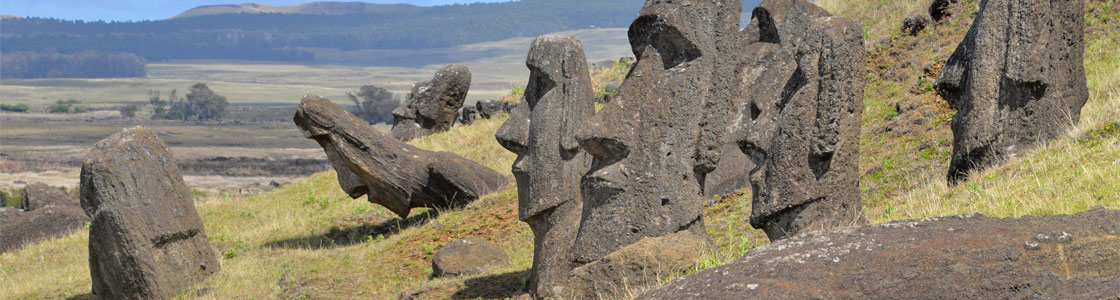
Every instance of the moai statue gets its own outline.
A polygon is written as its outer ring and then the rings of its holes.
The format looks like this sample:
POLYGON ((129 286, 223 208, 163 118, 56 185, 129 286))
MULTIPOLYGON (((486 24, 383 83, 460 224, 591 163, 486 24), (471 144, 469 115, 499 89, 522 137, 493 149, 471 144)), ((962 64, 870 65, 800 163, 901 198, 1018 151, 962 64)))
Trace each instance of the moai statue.
POLYGON ((591 169, 582 179, 581 188, 584 204, 580 228, 573 250, 573 258, 580 264, 589 263, 645 238, 658 237, 682 231, 707 239, 702 218, 704 175, 714 169, 722 153, 717 150, 726 144, 732 108, 730 94, 734 64, 726 64, 724 58, 734 51, 741 5, 740 1, 678 1, 648 0, 629 29, 629 40, 638 60, 613 100, 594 116, 577 135, 580 145, 594 157, 591 169))
POLYGON ((462 65, 448 65, 437 71, 432 79, 414 84, 407 100, 399 107, 393 111, 394 123, 391 132, 393 138, 406 142, 414 139, 449 130, 458 118, 459 111, 463 106, 471 85, 472 75, 468 68, 462 65))
POLYGON ((753 198, 750 222, 753 227, 763 229, 771 240, 781 239, 805 231, 852 225, 860 220, 859 169, 859 139, 863 101, 865 60, 861 26, 854 21, 829 15, 826 11, 804 0, 767 0, 754 10, 752 21, 740 34, 745 46, 740 73, 740 94, 746 95, 744 115, 739 136, 739 146, 756 165, 750 176, 753 198))
POLYGON ((527 61, 531 74, 522 102, 515 104, 508 119, 498 131, 496 137, 502 146, 519 155, 511 169, 517 181, 520 219, 530 225, 534 234, 534 261, 529 283, 529 292, 539 298, 559 297, 564 294, 564 285, 574 265, 570 254, 579 224, 583 203, 580 192, 580 178, 590 169, 591 157, 579 147, 574 134, 595 112, 590 75, 581 43, 575 37, 547 35, 536 39, 531 46, 527 61))

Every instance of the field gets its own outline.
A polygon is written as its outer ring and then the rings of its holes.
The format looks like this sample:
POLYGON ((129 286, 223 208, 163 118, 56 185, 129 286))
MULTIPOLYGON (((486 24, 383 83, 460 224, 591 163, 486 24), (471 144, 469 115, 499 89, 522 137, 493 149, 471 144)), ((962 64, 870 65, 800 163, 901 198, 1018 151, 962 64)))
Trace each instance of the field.
MULTIPOLYGON (((940 98, 926 89, 931 75, 923 70, 945 60, 962 38, 980 1, 964 0, 954 18, 915 37, 900 36, 895 29, 909 10, 919 6, 917 0, 821 0, 818 4, 841 16, 857 19, 867 28, 869 57, 861 148, 860 183, 866 217, 874 223, 976 212, 998 217, 1078 213, 1096 206, 1120 209, 1120 110, 1120 10, 1114 1, 1087 0, 1085 61, 1091 95, 1079 124, 1070 126, 1069 134, 1001 165, 973 175, 973 179, 951 188, 944 180, 952 135, 947 121, 953 114, 940 98)), ((417 210, 404 220, 362 199, 350 200, 338 187, 334 172, 318 173, 273 191, 257 195, 213 194, 195 198, 211 242, 221 254, 222 272, 195 287, 211 289, 209 294, 199 295, 194 288, 180 295, 185 299, 396 299, 402 292, 417 293, 421 299, 501 299, 518 297, 531 261, 532 236, 527 225, 517 220, 516 186, 497 192, 456 211, 417 210), (479 236, 505 248, 513 261, 484 275, 451 279, 431 278, 431 257, 444 243, 467 236, 479 236)), ((0 255, 0 297, 15 299, 91 299, 86 231, 0 255)), ((719 198, 704 211, 705 225, 719 248, 697 264, 695 270, 722 265, 767 242, 765 236, 749 227, 750 193, 744 190, 719 198)), ((492 136, 503 121, 501 117, 411 142, 425 149, 454 152, 508 175, 514 155, 502 149, 492 136)), ((616 77, 620 70, 596 71, 597 86, 616 77)), ((619 298, 629 298, 649 287, 628 287, 619 298)), ((683 274, 664 274, 663 283, 683 274)))

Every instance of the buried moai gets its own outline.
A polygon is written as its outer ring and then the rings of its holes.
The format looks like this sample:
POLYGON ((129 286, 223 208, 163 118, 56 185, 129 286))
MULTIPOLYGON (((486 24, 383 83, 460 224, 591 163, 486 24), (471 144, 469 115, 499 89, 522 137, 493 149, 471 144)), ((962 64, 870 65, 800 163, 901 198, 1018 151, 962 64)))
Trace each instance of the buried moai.
POLYGON ((392 137, 405 142, 432 134, 449 130, 458 118, 459 110, 462 108, 471 85, 471 73, 467 67, 462 65, 448 65, 438 70, 431 80, 417 83, 412 88, 407 100, 399 107, 393 111, 394 121, 391 133, 392 137))
POLYGON ((782 239, 800 232, 852 225, 860 219, 859 170, 859 136, 863 100, 865 59, 861 26, 852 20, 836 17, 808 2, 801 0, 767 0, 754 10, 752 22, 741 32, 745 47, 740 73, 742 81, 741 92, 746 98, 739 147, 757 164, 751 175, 753 198, 750 222, 753 227, 763 229, 772 240, 782 239))
POLYGON ((315 140, 325 151, 337 174, 340 185, 349 196, 356 198, 366 195, 369 201, 384 206, 402 218, 406 217, 412 208, 422 207, 437 208, 453 208, 467 204, 488 193, 504 187, 508 181, 506 177, 484 166, 451 153, 427 151, 394 139, 381 133, 366 122, 350 114, 338 105, 318 96, 307 96, 302 101, 293 120, 307 138, 315 140))
POLYGON ((591 156, 581 149, 576 139, 576 132, 595 112, 590 76, 581 44, 575 37, 546 35, 538 38, 533 42, 528 55, 527 65, 531 72, 523 100, 513 106, 510 117, 497 132, 496 137, 502 146, 519 156, 511 169, 517 181, 519 218, 530 225, 534 234, 534 261, 528 284, 529 292, 539 298, 560 297, 574 264, 570 255, 583 208, 580 191, 580 179, 590 168, 591 156))
POLYGON ((91 219, 89 226, 89 260, 93 293, 104 299, 173 299, 180 291, 220 270, 218 259, 206 236, 202 220, 197 212, 189 190, 168 148, 149 129, 138 127, 125 130, 98 142, 86 157, 80 174, 81 206, 91 219))
POLYGON ((591 169, 581 180, 584 208, 579 231, 573 249, 573 258, 579 263, 589 263, 645 238, 659 237, 682 231, 706 239, 702 217, 704 175, 714 169, 729 134, 727 123, 733 114, 730 96, 734 65, 724 61, 734 50, 741 4, 737 1, 711 1, 676 2, 652 0, 646 2, 627 33, 634 53, 639 59, 622 84, 616 97, 591 119, 577 135, 578 143, 594 157, 591 169))
POLYGON ((1079 123, 1081 111, 1089 96, 1084 65, 1083 1, 1031 1, 988 0, 981 2, 980 10, 969 32, 945 65, 935 84, 935 89, 957 112, 951 124, 954 136, 953 152, 947 180, 952 184, 965 179, 968 174, 1029 150, 1035 144, 1058 137, 1070 126, 1079 123))

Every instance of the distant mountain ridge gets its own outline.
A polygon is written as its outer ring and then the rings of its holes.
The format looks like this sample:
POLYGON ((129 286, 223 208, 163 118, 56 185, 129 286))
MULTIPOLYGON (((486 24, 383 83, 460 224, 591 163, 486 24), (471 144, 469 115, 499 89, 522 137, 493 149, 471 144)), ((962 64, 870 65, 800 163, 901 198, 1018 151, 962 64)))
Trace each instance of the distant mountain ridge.
POLYGON ((320 15, 336 15, 378 13, 392 13, 418 9, 422 7, 408 4, 377 4, 361 2, 312 2, 289 6, 274 6, 250 2, 238 5, 234 4, 201 6, 188 10, 168 19, 175 19, 224 14, 257 14, 268 13, 291 14, 320 15))

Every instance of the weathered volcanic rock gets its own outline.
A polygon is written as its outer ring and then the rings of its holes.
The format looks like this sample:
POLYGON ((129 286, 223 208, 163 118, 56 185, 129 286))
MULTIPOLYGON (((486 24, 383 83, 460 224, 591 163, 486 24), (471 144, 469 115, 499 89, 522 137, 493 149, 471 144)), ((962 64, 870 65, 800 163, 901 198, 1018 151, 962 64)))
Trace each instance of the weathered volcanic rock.
POLYGON ((439 277, 445 277, 480 274, 493 267, 509 263, 509 257, 501 248, 486 240, 476 237, 468 237, 447 243, 434 254, 432 265, 434 276, 439 277))
POLYGON ((392 128, 392 137, 402 141, 407 141, 432 134, 449 130, 457 119, 459 110, 463 105, 471 85, 471 74, 467 67, 462 65, 448 65, 437 71, 433 79, 414 84, 407 100, 398 108, 393 111, 394 119, 394 124, 392 128))
POLYGON ((90 220, 78 205, 48 205, 39 207, 32 211, 22 211, 4 208, 0 215, 0 253, 4 253, 17 250, 28 244, 34 243, 66 235, 77 230, 81 230, 90 220))
POLYGON ((1089 96, 1084 67, 1083 1, 1029 1, 989 0, 981 3, 980 11, 964 40, 946 63, 935 84, 936 91, 958 111, 951 124, 954 135, 954 148, 948 177, 951 184, 964 179, 969 172, 989 166, 1001 160, 1021 154, 1036 144, 1060 136, 1069 125, 1079 123, 1081 111, 1089 96))
POLYGON ((474 121, 478 119, 479 115, 478 110, 476 106, 466 106, 461 108, 457 119, 457 123, 461 125, 470 125, 474 123, 474 121))
POLYGON ((731 194, 743 188, 750 186, 749 176, 754 167, 754 163, 738 147, 736 143, 730 143, 723 148, 723 156, 720 158, 719 163, 714 171, 706 175, 704 186, 704 197, 711 201, 716 196, 731 194))
POLYGON ((666 236, 647 238, 608 255, 601 259, 573 270, 569 289, 562 299, 623 299, 628 298, 626 293, 633 289, 658 285, 661 278, 693 269, 710 247, 710 243, 706 236, 700 237, 686 231, 682 231, 666 236))
POLYGON ((939 22, 945 18, 950 15, 949 9, 951 5, 957 3, 959 0, 933 0, 929 6, 928 13, 934 22, 939 22))
POLYGON ((173 297, 182 289, 220 270, 219 262, 207 239, 202 221, 196 210, 189 191, 168 148, 149 129, 138 127, 125 130, 98 142, 86 157, 81 171, 80 182, 82 208, 91 219, 89 237, 90 267, 94 294, 107 299, 164 299, 173 297))
POLYGON ((509 106, 510 104, 504 101, 496 100, 490 100, 488 101, 480 101, 476 103, 476 109, 479 114, 479 116, 485 119, 490 119, 496 117, 500 113, 509 112, 509 106))
POLYGON ((913 36, 915 36, 927 27, 931 25, 933 22, 932 18, 924 11, 919 10, 911 14, 903 20, 903 24, 901 30, 904 33, 913 36))
POLYGON ((318 142, 324 149, 338 175, 339 182, 344 191, 353 198, 368 196, 369 201, 384 206, 404 219, 410 210, 417 207, 450 208, 462 206, 506 185, 508 181, 506 177, 484 166, 448 152, 434 152, 421 149, 388 137, 327 99, 317 96, 306 96, 301 103, 293 120, 305 136, 318 142))
POLYGON ((536 39, 531 46, 527 61, 530 77, 523 101, 513 105, 510 116, 495 135, 502 146, 519 155, 512 169, 518 185, 518 204, 520 219, 529 224, 534 234, 534 262, 528 286, 530 294, 543 298, 559 296, 575 264, 571 258, 572 247, 579 225, 583 205, 580 192, 580 179, 590 168, 591 156, 582 150, 575 138, 576 132, 595 112, 590 76, 581 43, 575 37, 546 35, 536 39))
POLYGON ((689 231, 698 236, 706 236, 701 215, 704 175, 714 170, 720 156, 719 149, 729 141, 731 119, 735 116, 731 87, 735 65, 724 61, 735 49, 741 5, 739 1, 674 1, 648 0, 629 29, 629 41, 639 60, 623 83, 614 99, 593 117, 577 135, 580 145, 594 157, 591 171, 581 179, 584 211, 572 254, 578 263, 589 263, 644 238, 662 236, 680 231, 689 231))
POLYGON ((80 203, 78 199, 60 190, 41 183, 36 183, 25 186, 21 204, 21 208, 27 211, 32 211, 44 207, 52 205, 80 207, 80 203))
POLYGON ((643 294, 639 299, 1109 299, 1120 295, 1120 212, 1098 209, 1081 214, 1013 219, 1002 219, 973 215, 906 221, 809 233, 754 249, 744 257, 727 265, 697 272, 643 294))
POLYGON ((739 135, 739 146, 757 166, 751 173, 753 200, 750 224, 756 228, 764 229, 773 241, 804 231, 851 225, 858 219, 861 208, 859 194, 859 136, 863 101, 865 60, 861 26, 852 20, 831 16, 823 10, 803 0, 767 0, 754 10, 752 21, 742 33, 747 44, 740 74, 742 81, 741 94, 746 95, 742 131, 739 135))

